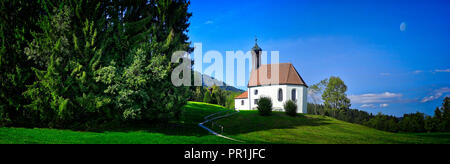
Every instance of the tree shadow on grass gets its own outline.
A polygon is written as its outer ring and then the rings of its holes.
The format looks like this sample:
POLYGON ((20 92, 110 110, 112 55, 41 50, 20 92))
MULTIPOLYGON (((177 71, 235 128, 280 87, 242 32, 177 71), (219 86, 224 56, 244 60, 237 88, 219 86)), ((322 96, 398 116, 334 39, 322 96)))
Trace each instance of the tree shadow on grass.
MULTIPOLYGON (((197 136, 199 137, 207 135, 211 135, 208 131, 198 126, 198 124, 205 121, 204 117, 219 112, 229 110, 217 105, 206 104, 200 103, 190 103, 184 107, 181 115, 179 120, 166 123, 151 122, 135 123, 130 124, 111 127, 92 130, 90 131, 99 133, 108 132, 139 132, 137 131, 152 133, 160 133, 165 135, 182 136, 197 136)), ((230 109, 229 112, 233 112, 230 109)))
POLYGON ((299 114, 295 117, 288 116, 282 112, 274 112, 269 116, 261 116, 255 111, 243 111, 231 117, 222 119, 217 121, 217 123, 223 126, 225 135, 234 135, 253 132, 270 130, 275 129, 293 129, 297 128, 301 126, 321 126, 331 124, 328 123, 329 119, 318 117, 311 117, 299 114))
MULTIPOLYGON (((224 126, 224 135, 233 135, 275 129, 293 129, 302 126, 320 126, 330 124, 325 121, 329 121, 329 119, 318 117, 311 117, 300 114, 295 117, 291 117, 281 112, 274 112, 269 116, 261 116, 255 111, 244 111, 232 116, 217 120, 216 123, 224 126)), ((178 122, 170 123, 154 123, 134 124, 128 127, 98 130, 95 132, 135 132, 140 131, 152 133, 160 133, 165 135, 182 136, 196 136, 201 137, 207 135, 212 135, 207 131, 199 127, 197 124, 204 121, 204 117, 215 112, 206 112, 202 113, 197 112, 186 115, 189 119, 183 118, 178 122)), ((211 126, 212 124, 208 122, 208 123, 204 125, 219 133, 222 131, 218 126, 211 126)))
POLYGON ((440 139, 446 139, 450 140, 450 132, 435 132, 431 133, 414 133, 412 134, 417 136, 429 138, 440 139))
MULTIPOLYGON (((109 125, 88 130, 80 130, 72 129, 75 131, 80 131, 101 133, 110 132, 122 132, 127 133, 140 132, 157 133, 174 136, 196 136, 200 137, 208 135, 212 135, 208 131, 198 126, 198 123, 205 121, 204 117, 222 111, 228 110, 220 106, 197 103, 191 103, 186 105, 180 120, 167 123, 162 123, 152 122, 127 124, 119 123, 113 123, 109 125)), ((245 133, 275 129, 289 129, 301 126, 317 126, 326 125, 326 118, 320 118, 316 117, 312 118, 300 114, 296 117, 287 116, 285 113, 275 112, 270 116, 259 116, 257 111, 243 111, 233 116, 217 120, 218 123, 224 125, 225 135, 245 133)), ((221 129, 212 129, 217 132, 221 133, 221 129)), ((230 110, 221 114, 224 114, 235 111, 230 110)), ((207 123, 206 126, 210 127, 211 123, 207 123)))
POLYGON ((198 124, 176 123, 149 123, 145 124, 143 123, 141 124, 133 124, 127 125, 129 126, 124 125, 120 127, 114 127, 102 128, 93 130, 89 130, 89 132, 103 133, 108 132, 121 132, 128 133, 141 132, 154 133, 158 133, 166 135, 179 136, 196 136, 200 137, 202 136, 209 135, 209 133, 205 130, 199 127, 198 124))

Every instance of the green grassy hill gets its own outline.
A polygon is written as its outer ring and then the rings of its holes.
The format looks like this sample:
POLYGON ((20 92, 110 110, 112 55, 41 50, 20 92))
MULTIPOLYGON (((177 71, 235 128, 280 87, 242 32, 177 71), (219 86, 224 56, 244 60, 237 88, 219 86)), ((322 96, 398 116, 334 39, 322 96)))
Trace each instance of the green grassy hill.
POLYGON ((229 143, 236 143, 213 135, 198 126, 198 123, 204 121, 203 117, 221 111, 228 110, 223 107, 215 105, 193 102, 189 102, 184 108, 182 116, 179 121, 166 124, 145 125, 136 127, 115 128, 112 130, 96 130, 96 132, 84 132, 67 130, 47 129, 33 128, 35 129, 19 128, 14 128, 0 127, 0 144, 11 143, 27 144, 31 143, 56 144, 83 144, 85 143, 92 144, 96 143, 101 144, 182 144, 200 144, 229 143))
MULTIPOLYGON (((295 118, 287 116, 283 113, 273 113, 273 115, 268 117, 259 116, 256 111, 243 111, 235 115, 218 121, 218 123, 224 125, 224 135, 250 143, 365 143, 450 143, 450 133, 438 133, 400 134, 385 132, 362 126, 341 121, 327 117, 307 115, 301 115, 295 118)), ((194 102, 190 102, 184 107, 184 111, 180 121, 163 124, 147 125, 136 127, 117 128, 113 130, 98 130, 95 132, 85 132, 65 130, 47 129, 42 129, 10 128, 4 127, 0 128, 0 143, 101 143, 133 143, 194 144, 206 144, 215 143, 219 144, 236 143, 210 134, 205 130, 200 128, 197 124, 204 121, 203 117, 221 111, 228 110, 220 106, 194 102)))
POLYGON ((241 111, 240 113, 228 118, 222 119, 216 122, 224 126, 224 135, 250 143, 265 143, 288 144, 401 144, 444 143, 450 143, 450 133, 407 133, 394 133, 386 132, 360 125, 346 122, 323 116, 309 115, 299 115, 296 117, 291 117, 281 112, 275 112, 270 116, 260 116, 257 111, 241 111))

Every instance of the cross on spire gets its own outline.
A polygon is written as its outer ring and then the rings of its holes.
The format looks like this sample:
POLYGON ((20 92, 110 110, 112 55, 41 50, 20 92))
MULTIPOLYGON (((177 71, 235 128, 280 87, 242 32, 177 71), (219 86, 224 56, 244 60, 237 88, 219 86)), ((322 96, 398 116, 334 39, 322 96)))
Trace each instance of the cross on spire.
POLYGON ((256 52, 262 51, 261 50, 261 49, 258 45, 257 43, 258 39, 255 34, 255 44, 253 48, 251 49, 256 52))

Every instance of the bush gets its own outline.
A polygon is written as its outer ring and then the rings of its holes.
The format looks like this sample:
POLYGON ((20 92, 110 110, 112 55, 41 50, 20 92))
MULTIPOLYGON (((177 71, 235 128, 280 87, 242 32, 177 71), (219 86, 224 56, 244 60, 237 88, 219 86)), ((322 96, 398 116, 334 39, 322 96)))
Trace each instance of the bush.
POLYGON ((295 117, 297 114, 297 106, 295 102, 291 100, 289 100, 284 103, 284 108, 287 115, 295 117))
POLYGON ((260 115, 265 116, 267 116, 271 114, 272 110, 272 102, 270 98, 266 97, 261 97, 258 101, 257 105, 258 105, 257 109, 258 109, 260 115))

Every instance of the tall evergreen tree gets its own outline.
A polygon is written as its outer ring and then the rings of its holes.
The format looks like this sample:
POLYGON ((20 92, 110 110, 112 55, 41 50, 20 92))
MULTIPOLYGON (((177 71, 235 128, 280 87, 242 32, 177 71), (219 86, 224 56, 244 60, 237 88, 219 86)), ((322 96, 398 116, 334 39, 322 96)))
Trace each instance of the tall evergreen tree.
POLYGON ((188 11, 189 1, 181 0, 165 0, 157 1, 139 0, 135 1, 115 0, 69 0, 65 1, 51 0, 27 1, 6 0, 1 2, 0 31, 1 40, 0 55, 0 123, 8 124, 28 123, 33 126, 59 127, 63 128, 78 127, 87 127, 107 121, 118 120, 166 120, 179 117, 182 107, 187 101, 187 87, 173 87, 170 77, 171 72, 178 64, 171 63, 171 55, 176 51, 192 52, 186 33, 189 26, 188 21, 191 15, 188 11))
POLYGON ((444 131, 450 131, 450 97, 445 97, 443 101, 444 101, 441 108, 442 114, 442 121, 443 127, 442 127, 444 131))
POLYGON ((172 118, 178 118, 181 112, 181 107, 185 104, 188 97, 188 88, 182 87, 174 87, 171 82, 170 74, 177 65, 170 62, 171 56, 175 51, 183 50, 188 52, 192 51, 186 33, 188 25, 188 19, 192 15, 186 11, 189 4, 187 1, 164 0, 162 1, 125 1, 116 2, 108 11, 107 25, 112 29, 108 33, 113 40, 106 39, 103 45, 105 47, 118 47, 118 50, 106 50, 106 54, 114 54, 105 59, 106 65, 97 72, 97 81, 104 83, 108 87, 104 92, 113 99, 114 105, 123 116, 124 119, 139 120, 166 120, 172 118))
POLYGON ((27 107, 33 110, 39 111, 41 121, 51 127, 66 127, 69 125, 78 125, 73 123, 84 123, 88 121, 96 120, 94 116, 99 116, 100 108, 104 107, 108 99, 102 97, 94 80, 94 72, 99 66, 102 50, 97 47, 97 38, 99 23, 101 23, 102 13, 99 9, 101 3, 94 1, 88 1, 75 0, 56 3, 53 6, 51 1, 41 1, 44 8, 49 9, 48 13, 40 17, 39 26, 41 31, 33 33, 34 39, 25 50, 30 60, 34 61, 37 66, 34 69, 37 79, 24 94, 33 101, 27 107))
POLYGON ((36 23, 42 11, 37 1, 7 0, 2 0, 0 3, 0 125, 8 125, 19 124, 21 125, 32 124, 33 112, 25 110, 24 105, 28 103, 28 102, 22 94, 26 90, 26 86, 33 82, 34 76, 31 70, 33 63, 27 59, 24 49, 27 45, 28 41, 34 38, 30 32, 38 29, 36 23))

